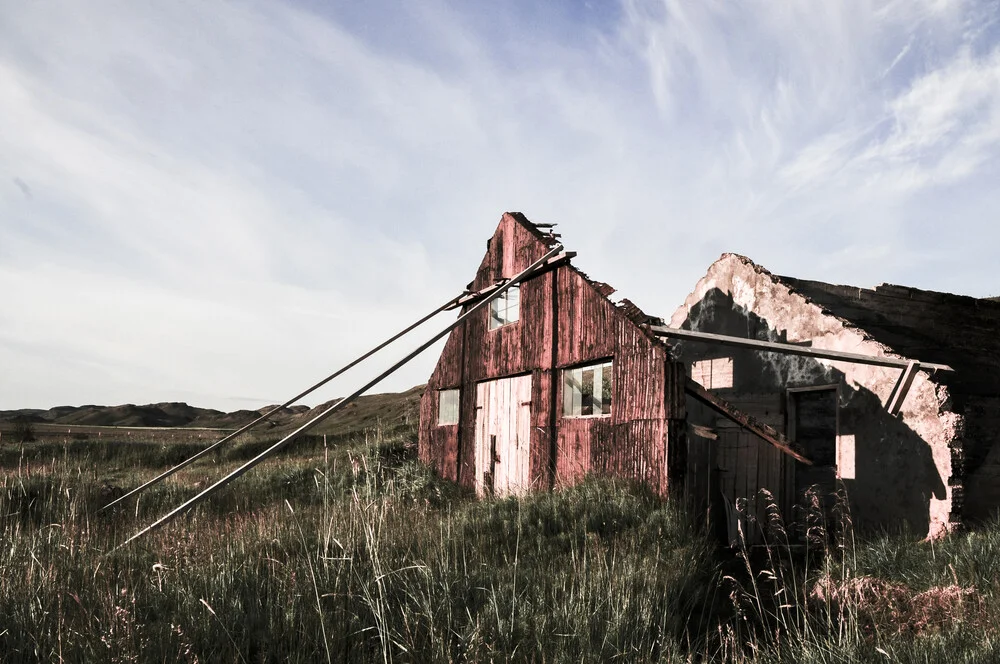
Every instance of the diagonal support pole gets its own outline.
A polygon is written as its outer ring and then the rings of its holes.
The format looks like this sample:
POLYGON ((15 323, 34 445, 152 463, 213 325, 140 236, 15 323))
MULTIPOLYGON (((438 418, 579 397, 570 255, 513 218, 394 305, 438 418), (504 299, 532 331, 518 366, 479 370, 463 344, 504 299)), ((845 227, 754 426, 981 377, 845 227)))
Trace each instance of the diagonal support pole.
POLYGON ((793 449, 790 442, 778 431, 741 411, 731 404, 705 389, 701 384, 689 379, 686 384, 685 389, 687 393, 713 410, 753 433, 782 452, 807 465, 813 465, 813 462, 793 449))
POLYGON ((891 393, 886 406, 888 413, 893 416, 897 416, 901 411, 902 406, 916 376, 920 368, 920 363, 912 360, 901 373, 900 376, 891 393))
MULTIPOLYGON (((245 473, 285 446, 298 436, 317 425, 351 402, 413 359, 490 302, 492 298, 484 297, 461 315, 453 322, 384 372, 347 397, 339 401, 320 414, 244 464, 166 514, 122 543, 118 548, 123 547, 140 537, 164 525, 178 515, 188 510, 245 473)), ((520 273, 507 281, 498 285, 492 295, 498 296, 525 279, 544 266, 549 259, 563 249, 562 245, 557 245, 542 257, 520 273)))
POLYGON ((277 412, 293 404, 323 386, 413 330, 440 313, 451 308, 466 295, 464 294, 457 296, 391 337, 312 386, 262 415, 256 419, 193 455, 189 458, 104 506, 99 511, 105 510, 155 485, 243 433, 248 431, 277 412))

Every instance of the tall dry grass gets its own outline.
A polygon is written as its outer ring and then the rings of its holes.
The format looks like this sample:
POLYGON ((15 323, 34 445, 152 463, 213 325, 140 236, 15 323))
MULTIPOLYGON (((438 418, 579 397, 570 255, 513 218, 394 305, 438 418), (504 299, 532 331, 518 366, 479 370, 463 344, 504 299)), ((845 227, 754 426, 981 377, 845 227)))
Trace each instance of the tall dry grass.
POLYGON ((764 523, 765 546, 722 550, 668 503, 634 485, 591 479, 569 490, 512 499, 478 501, 417 465, 405 436, 388 438, 378 434, 324 448, 322 439, 306 439, 289 454, 267 463, 189 515, 124 549, 114 548, 136 530, 260 448, 250 440, 179 474, 121 509, 98 512, 111 498, 149 478, 190 451, 169 446, 83 442, 0 447, 0 662, 276 662, 697 661, 744 662, 983 662, 1000 660, 1000 523, 937 542, 918 543, 906 535, 856 537, 846 510, 826 515, 814 505, 788 526, 772 503, 764 523))
POLYGON ((750 547, 742 536, 733 561, 734 572, 723 576, 736 612, 735 619, 720 627, 720 659, 735 662, 1000 662, 1000 521, 937 541, 920 541, 908 532, 857 534, 851 521, 846 495, 840 494, 832 511, 825 511, 815 491, 809 491, 792 524, 787 523, 766 490, 759 498, 767 505, 765 523, 749 522, 762 531, 765 544, 750 547))
POLYGON ((97 512, 116 490, 107 484, 105 468, 115 468, 122 488, 140 483, 167 461, 146 450, 98 451, 86 447, 21 455, 0 480, 0 652, 2 661, 187 661, 214 662, 301 661, 606 661, 614 659, 682 661, 702 594, 714 575, 711 547, 671 507, 640 488, 592 480, 568 491, 507 500, 475 501, 452 485, 442 484, 416 463, 401 441, 375 438, 315 454, 277 459, 181 521, 119 551, 113 548, 153 515, 182 500, 235 461, 225 458, 152 489, 134 508, 97 512), (135 464, 132 478, 123 475, 127 465, 135 464))

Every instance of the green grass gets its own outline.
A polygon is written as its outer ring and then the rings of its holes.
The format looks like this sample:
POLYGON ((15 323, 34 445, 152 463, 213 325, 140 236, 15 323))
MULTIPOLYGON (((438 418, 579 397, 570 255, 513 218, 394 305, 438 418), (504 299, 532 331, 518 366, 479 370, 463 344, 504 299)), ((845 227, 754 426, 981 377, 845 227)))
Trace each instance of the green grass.
POLYGON ((906 662, 995 661, 1000 658, 1000 523, 933 543, 915 543, 904 535, 854 540, 848 527, 837 546, 818 536, 812 549, 790 545, 776 514, 768 548, 723 552, 671 505, 638 486, 594 478, 568 490, 480 502, 416 464, 406 435, 371 433, 324 448, 322 438, 304 439, 287 454, 266 463, 186 516, 123 549, 114 548, 154 517, 189 497, 260 448, 261 442, 244 441, 180 473, 117 510, 97 511, 118 492, 136 486, 197 448, 85 441, 0 446, 0 662, 315 662, 655 661, 804 662, 893 661, 906 662))
POLYGON ((158 470, 165 459, 138 446, 122 447, 117 458, 102 448, 74 444, 65 450, 26 451, 0 480, 0 542, 0 648, 5 661, 327 661, 367 661, 484 661, 488 660, 605 661, 616 658, 665 659, 680 653, 694 604, 714 572, 709 546, 666 504, 638 488, 593 480, 568 491, 516 500, 476 501, 455 486, 440 482, 417 464, 398 441, 369 440, 315 455, 296 454, 267 464, 186 518, 122 550, 112 549, 151 517, 192 494, 241 456, 239 452, 164 483, 143 496, 138 510, 96 511, 108 499, 104 468, 133 467, 132 487, 158 470))

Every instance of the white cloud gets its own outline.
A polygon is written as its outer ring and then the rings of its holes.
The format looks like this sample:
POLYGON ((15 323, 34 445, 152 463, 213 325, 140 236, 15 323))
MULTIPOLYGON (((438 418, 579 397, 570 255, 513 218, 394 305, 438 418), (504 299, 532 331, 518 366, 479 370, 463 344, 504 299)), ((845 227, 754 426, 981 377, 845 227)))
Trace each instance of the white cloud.
MULTIPOLYGON (((696 3, 627 1, 619 13, 582 14, 554 9, 521 10, 426 3, 392 10, 377 3, 304 9, 271 3, 75 3, 55 0, 8 7, 0 34, 0 289, 7 294, 0 316, 0 408, 86 402, 183 400, 226 408, 283 399, 447 298, 469 280, 501 212, 515 208, 540 221, 559 222, 582 267, 655 313, 669 313, 719 252, 739 250, 778 272, 864 284, 883 280, 990 295, 989 274, 976 259, 1000 238, 981 213, 995 207, 1000 104, 994 10, 987 4, 895 2, 696 3), (934 225, 946 215, 951 232, 942 238, 934 225)), ((434 359, 429 356, 386 385, 396 390, 424 380, 434 359)), ((333 389, 338 394, 364 378, 363 372, 333 389)))

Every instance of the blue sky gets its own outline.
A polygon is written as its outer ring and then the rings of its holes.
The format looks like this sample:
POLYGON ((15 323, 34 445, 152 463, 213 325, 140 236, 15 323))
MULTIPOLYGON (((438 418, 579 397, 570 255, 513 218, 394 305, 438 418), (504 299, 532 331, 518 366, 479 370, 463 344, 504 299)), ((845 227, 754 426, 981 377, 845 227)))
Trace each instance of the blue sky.
MULTIPOLYGON (((228 410, 280 402, 459 291, 470 279, 502 211, 519 210, 536 222, 556 222, 578 265, 655 314, 669 317, 713 260, 726 251, 742 252, 776 273, 869 287, 885 281, 977 296, 1000 295, 997 252, 1000 239, 1000 11, 995 4, 955 1, 622 2, 174 2, 44 0, 5 3, 0 23, 0 409, 176 400, 228 410)), ((418 336, 320 392, 311 403, 347 393, 420 341, 418 336)), ((432 351, 384 385, 401 389, 425 381, 436 357, 432 351)))

